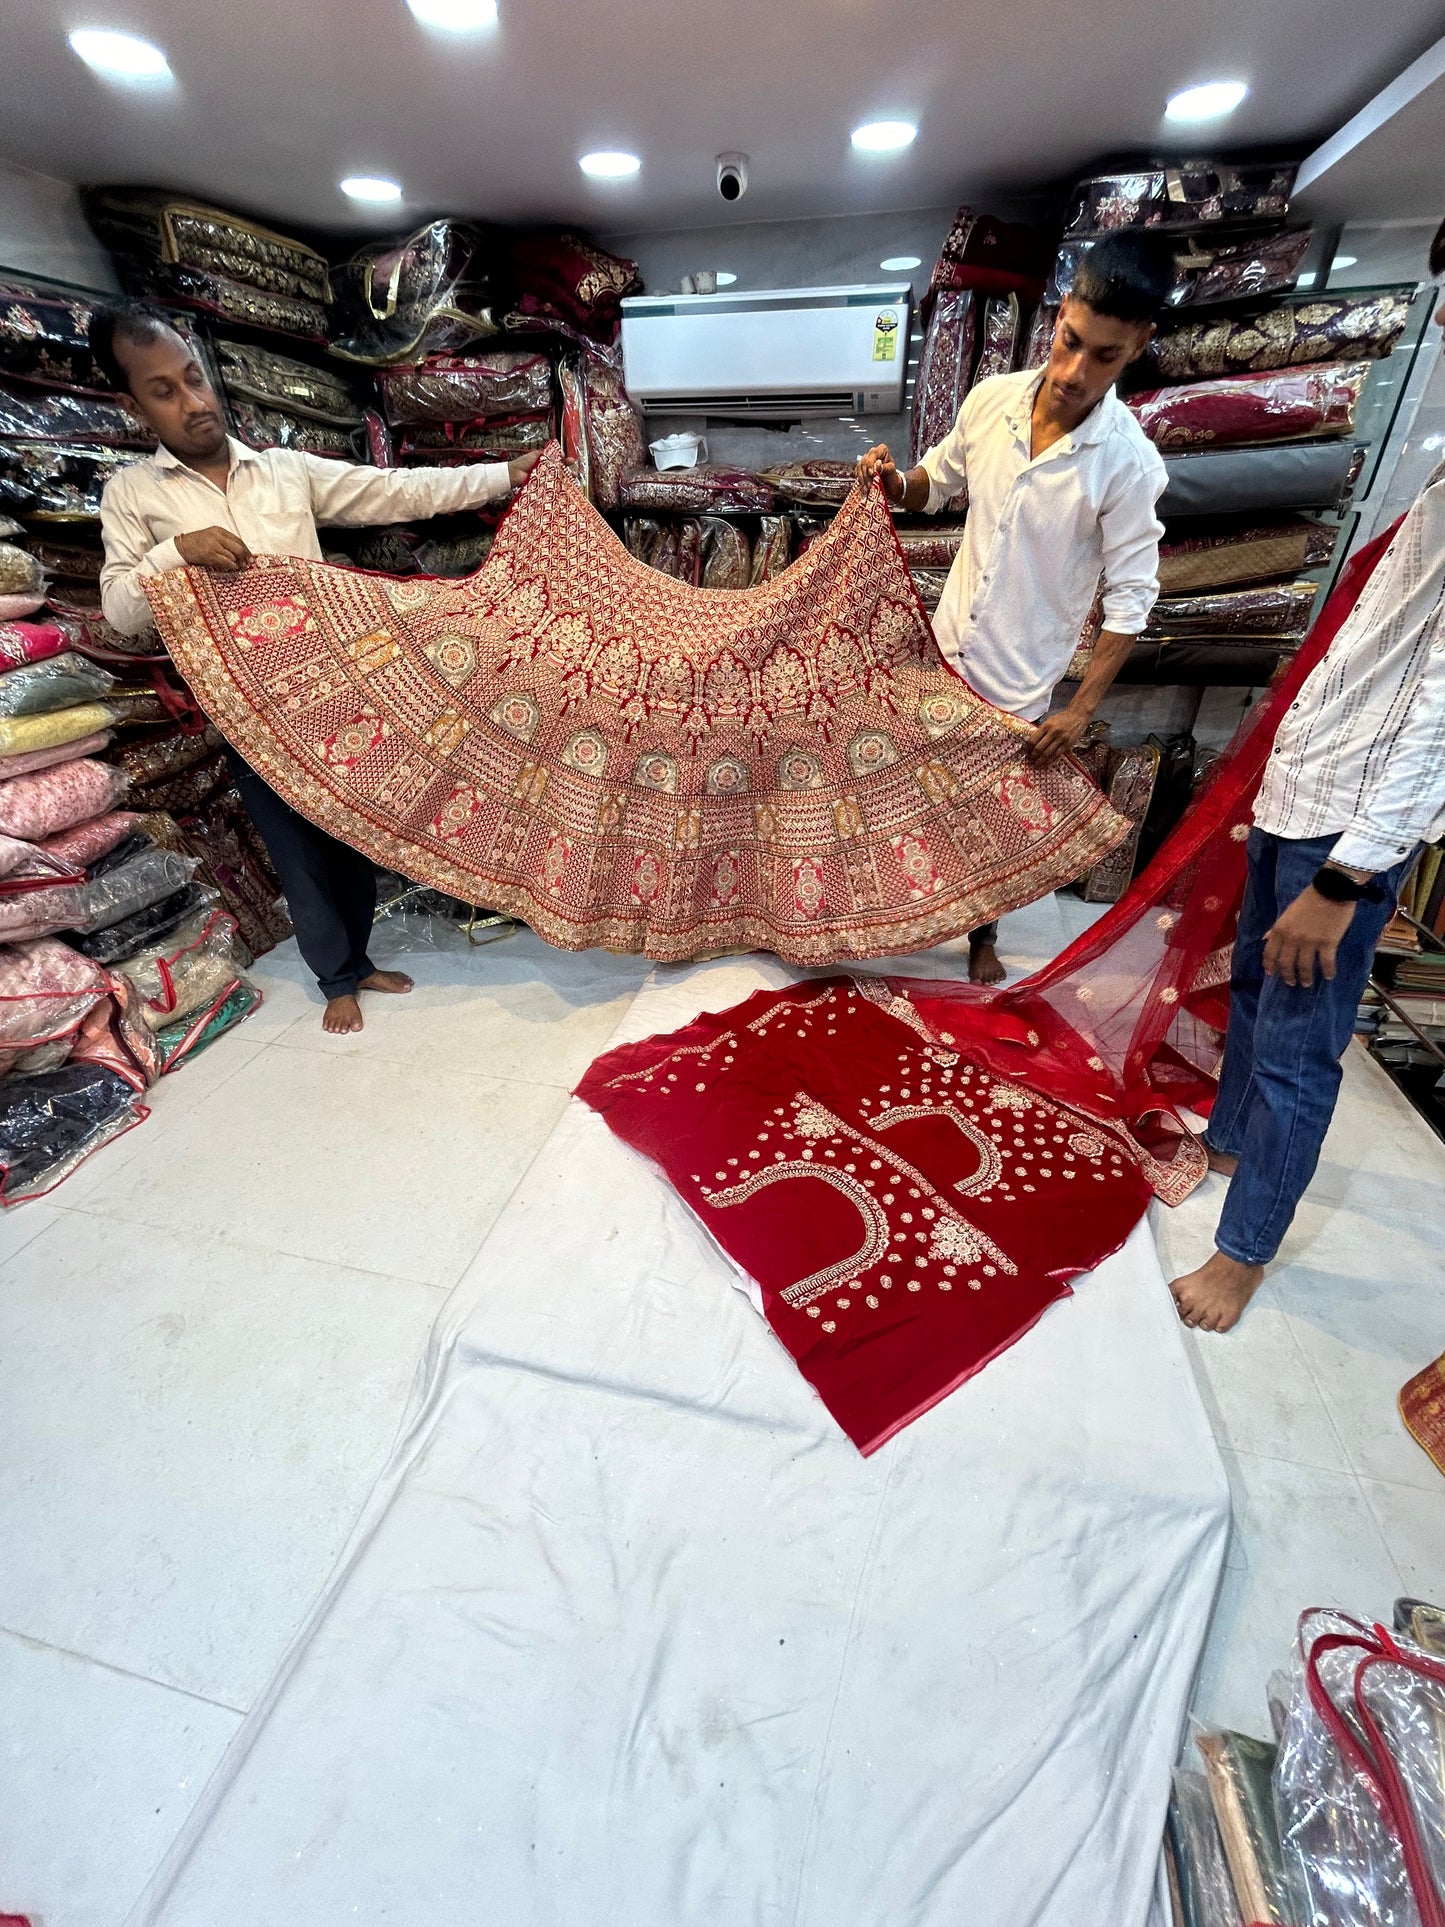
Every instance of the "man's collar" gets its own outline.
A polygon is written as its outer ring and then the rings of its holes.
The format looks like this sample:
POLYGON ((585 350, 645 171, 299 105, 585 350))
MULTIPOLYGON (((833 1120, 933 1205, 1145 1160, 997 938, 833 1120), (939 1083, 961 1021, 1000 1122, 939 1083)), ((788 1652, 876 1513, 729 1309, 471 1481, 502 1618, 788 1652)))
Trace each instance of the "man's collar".
MULTIPOLYGON (((247 447, 232 437, 226 437, 231 469, 243 463, 259 460, 259 452, 247 447)), ((189 468, 187 464, 162 443, 152 458, 153 465, 162 470, 189 468)))
MULTIPOLYGON (((1122 406, 1112 385, 1100 400, 1080 422, 1060 439, 1075 448, 1100 442, 1115 426, 1114 411, 1122 406)), ((1032 437, 1032 413, 1039 389, 1047 371, 1046 367, 1038 370, 1022 388, 1007 418, 1011 430, 1021 440, 1030 445, 1032 437)))

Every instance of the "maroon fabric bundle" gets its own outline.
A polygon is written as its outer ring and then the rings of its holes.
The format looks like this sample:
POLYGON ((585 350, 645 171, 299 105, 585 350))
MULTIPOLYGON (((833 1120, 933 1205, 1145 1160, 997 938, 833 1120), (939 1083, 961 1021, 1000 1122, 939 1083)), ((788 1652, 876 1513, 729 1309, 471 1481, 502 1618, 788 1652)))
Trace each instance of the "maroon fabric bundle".
POLYGON ((735 523, 719 517, 705 517, 701 523, 701 587, 720 589, 745 589, 751 584, 752 554, 747 536, 735 523))
POLYGON ((1049 270, 1051 243, 1047 230, 994 219, 965 205, 959 208, 943 245, 931 282, 933 290, 969 290, 986 294, 1014 294, 1031 303, 1040 299, 1049 270))
POLYGON ((965 290, 940 292, 934 305, 923 344, 916 381, 911 424, 911 459, 914 464, 951 431, 969 384, 975 340, 976 310, 974 293, 965 290))
POLYGON ((701 524, 692 518, 660 523, 650 518, 627 518, 624 524, 624 543, 634 557, 662 573, 693 586, 698 585, 701 562, 702 534, 701 524))
POLYGON ((380 368, 377 375, 390 423, 471 423, 482 420, 549 413, 552 403, 552 378, 549 360, 541 354, 514 350, 499 350, 468 355, 434 356, 417 365, 399 365, 380 368))
POLYGON ((1143 636, 1145 640, 1208 636, 1244 640, 1253 636, 1299 639, 1306 632, 1319 587, 1311 581, 1231 589, 1212 593, 1161 597, 1156 603, 1143 636))
POLYGON ((1083 180, 1076 187, 1063 230, 1066 241, 1132 227, 1205 228, 1219 224, 1282 222, 1287 215, 1297 165, 1268 163, 1228 165, 1203 159, 1106 172, 1083 180))
POLYGON ((788 566, 792 555, 793 527, 787 517, 764 515, 761 519, 760 533, 753 550, 751 572, 748 586, 754 587, 772 579, 788 566))
POLYGON ((468 462, 508 461, 544 447, 553 438, 554 424, 550 411, 540 415, 501 421, 484 418, 468 422, 424 423, 402 429, 395 442, 400 463, 443 467, 468 462))
POLYGON ((1288 368, 1264 374, 1247 374, 1153 390, 1132 396, 1127 403, 1149 440, 1162 451, 1208 446, 1229 447, 1337 437, 1353 433, 1357 404, 1370 367, 1368 362, 1288 368))
POLYGON ((1033 369, 1043 367, 1049 359, 1059 311, 1058 305, 1045 302, 1037 308, 1031 324, 1027 342, 1020 364, 1021 368, 1033 369))
POLYGON ((773 490, 765 480, 749 471, 721 465, 701 465, 692 469, 660 471, 643 467, 631 469, 621 479, 620 498, 623 506, 632 509, 671 511, 696 514, 729 510, 736 512, 767 512, 774 506, 773 490))
POLYGON ((854 463, 816 459, 807 459, 787 463, 761 471, 761 478, 772 486, 780 499, 806 507, 842 505, 855 483, 856 469, 854 463))
MULTIPOLYGON (((1203 308, 1248 298, 1255 299, 1293 288, 1313 232, 1307 227, 1212 246, 1195 234, 1179 237, 1174 257, 1174 282, 1167 301, 1170 308, 1203 308)), ((1093 240, 1066 241, 1058 250, 1045 298, 1055 305, 1071 290, 1079 267, 1094 244, 1093 240)))
POLYGON ((963 540, 964 525, 959 523, 917 528, 897 528, 895 532, 909 569, 950 569, 963 540))
POLYGON ((984 305, 981 333, 981 349, 972 385, 976 385, 990 377, 1011 372, 1018 357, 1021 328, 1021 313, 1018 295, 1013 294, 989 296, 984 305))
POLYGON ((621 503, 623 476, 646 462, 646 448, 640 421, 627 396, 623 382, 620 354, 593 348, 582 353, 580 364, 580 383, 588 485, 591 501, 600 509, 614 509, 621 503))
POLYGON ((509 271, 518 292, 514 305, 519 314, 540 321, 557 320, 606 345, 614 342, 620 323, 622 298, 643 291, 637 262, 609 254, 569 232, 548 232, 512 238, 509 249, 509 271))

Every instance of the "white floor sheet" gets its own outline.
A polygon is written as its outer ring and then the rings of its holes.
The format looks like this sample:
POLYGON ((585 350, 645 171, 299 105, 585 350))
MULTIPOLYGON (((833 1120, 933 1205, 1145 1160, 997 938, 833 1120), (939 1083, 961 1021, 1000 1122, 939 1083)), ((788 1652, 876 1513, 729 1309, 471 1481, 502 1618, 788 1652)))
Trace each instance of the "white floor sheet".
MULTIPOLYGON (((323 1598, 133 1914, 132 1927, 238 1927, 258 1921, 465 1927, 1144 1927, 1153 1888, 1167 1783, 1225 1549, 1229 1491, 1147 1225, 1010 1351, 865 1462, 837 1430, 700 1228, 660 1178, 574 1100, 490 1233, 435 1329, 399 1446, 323 1598)), ((640 1037, 787 979, 781 968, 750 959, 655 974, 628 1014, 623 1034, 640 1037)))

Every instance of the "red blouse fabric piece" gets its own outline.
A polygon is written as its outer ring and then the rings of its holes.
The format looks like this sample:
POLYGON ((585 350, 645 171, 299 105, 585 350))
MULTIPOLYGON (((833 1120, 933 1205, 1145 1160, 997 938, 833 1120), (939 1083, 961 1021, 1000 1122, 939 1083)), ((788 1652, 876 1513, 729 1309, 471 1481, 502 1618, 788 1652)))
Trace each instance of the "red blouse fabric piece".
POLYGON ((657 1163, 727 1254, 761 1289, 764 1315, 809 1382, 861 1452, 870 1453, 1015 1341, 1084 1273, 1121 1245, 1147 1205, 1150 1189, 1122 1131, 974 1063, 921 1026, 909 1002, 877 980, 833 978, 755 996, 731 1011, 705 1015, 681 1031, 610 1052, 593 1065, 577 1091, 620 1137, 657 1163))

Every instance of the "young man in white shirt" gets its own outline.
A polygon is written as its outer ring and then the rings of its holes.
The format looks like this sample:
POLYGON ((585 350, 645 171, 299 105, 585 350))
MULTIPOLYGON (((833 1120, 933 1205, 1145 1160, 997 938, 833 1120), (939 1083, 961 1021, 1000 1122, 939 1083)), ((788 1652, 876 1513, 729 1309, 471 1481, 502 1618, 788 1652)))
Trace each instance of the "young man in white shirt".
MULTIPOLYGON (((1248 877, 1232 958, 1230 1011, 1219 1087, 1205 1139, 1211 1167, 1230 1177, 1211 1259, 1170 1286, 1186 1325, 1222 1332, 1236 1324, 1273 1258, 1316 1167, 1341 1082, 1341 1065, 1381 933, 1422 842, 1445 835, 1445 471, 1433 473, 1347 619, 1280 723, 1255 803, 1248 845, 1248 877)), ((1445 292, 1444 224, 1431 251, 1430 270, 1445 292)), ((1445 302, 1435 318, 1445 327, 1445 302)))
MULTIPOLYGON (((1154 507, 1167 482, 1164 463, 1113 389, 1122 371, 1145 351, 1172 280, 1172 254, 1157 236, 1140 233, 1104 237, 1086 256, 1060 310, 1047 366, 984 380, 968 393, 951 433, 906 474, 898 472, 885 446, 874 447, 857 464, 860 486, 879 476, 890 503, 933 514, 965 487, 969 510, 962 543, 932 622, 942 652, 977 692, 992 704, 1041 725, 1030 747, 1031 761, 1046 765, 1079 742, 1157 600, 1159 522, 1154 507), (1103 623, 1088 671, 1067 708, 1046 717, 1055 687, 1065 674, 1103 576, 1103 623)), ((998 983, 1004 976, 993 923, 971 935, 969 974, 974 983, 998 983)))
MULTIPOLYGON (((106 558, 100 581, 106 619, 123 634, 137 634, 151 622, 144 580, 185 563, 228 574, 249 568, 253 552, 322 558, 316 523, 351 526, 385 524, 460 510, 501 499, 521 484, 538 458, 534 453, 507 464, 470 465, 447 469, 378 470, 279 448, 258 453, 227 437, 221 405, 190 345, 151 306, 130 302, 94 317, 90 341, 96 362, 162 444, 154 459, 122 469, 104 489, 101 514, 106 558)), ((402 972, 377 970, 366 953, 377 899, 371 862, 297 813, 228 747, 236 782, 280 876, 300 950, 326 998, 323 1029, 344 1034, 364 1027, 357 991, 407 992, 413 981, 402 972)))

